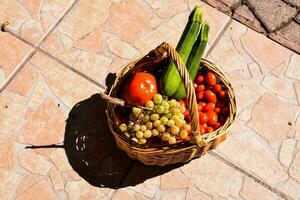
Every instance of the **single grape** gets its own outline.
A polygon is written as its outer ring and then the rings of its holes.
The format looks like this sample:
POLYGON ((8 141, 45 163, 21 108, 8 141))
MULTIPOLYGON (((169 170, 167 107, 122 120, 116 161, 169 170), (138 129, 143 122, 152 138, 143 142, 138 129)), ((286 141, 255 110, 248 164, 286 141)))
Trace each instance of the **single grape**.
POLYGON ((176 138, 173 136, 169 137, 169 141, 168 139, 169 144, 176 144, 176 138))
POLYGON ((153 124, 155 126, 153 127, 157 127, 161 124, 160 120, 155 120, 153 124))
POLYGON ((124 132, 124 135, 128 138, 130 138, 130 134, 128 132, 124 132))
POLYGON ((144 116, 143 112, 142 114, 141 112, 138 116, 138 119, 143 120, 144 116))
POLYGON ((180 133, 180 137, 183 139, 187 139, 188 135, 188 132, 185 130, 181 130, 180 133))
POLYGON ((179 119, 175 121, 175 123, 180 129, 185 123, 184 122, 186 121, 179 119))
POLYGON ((178 115, 176 115, 180 118, 179 119, 183 120, 184 119, 184 115, 181 113, 178 115))
POLYGON ((164 125, 159 125, 157 128, 158 131, 161 132, 165 132, 166 129, 164 125))
POLYGON ((145 125, 141 125, 143 126, 140 126, 140 131, 144 132, 145 130, 146 132, 147 128, 145 125))
POLYGON ((181 105, 180 108, 181 113, 184 113, 186 111, 186 107, 183 105, 181 105))
POLYGON ((168 118, 166 117, 161 117, 160 120, 162 125, 166 125, 168 121, 168 118))
POLYGON ((130 113, 129 118, 130 121, 136 121, 137 117, 132 113, 130 113))
POLYGON ((158 120, 159 119, 159 115, 156 113, 155 113, 151 115, 150 118, 152 121, 158 120))
POLYGON ((166 132, 165 131, 162 135, 162 140, 164 141, 168 141, 170 137, 170 133, 166 132))
POLYGON ((127 126, 128 126, 129 129, 132 129, 134 125, 134 123, 133 122, 129 122, 127 126))
POLYGON ((168 102, 166 101, 162 101, 161 105, 163 106, 165 110, 168 110, 169 108, 170 107, 168 102))
POLYGON ((136 138, 132 138, 131 140, 137 143, 138 143, 138 139, 136 138))
POLYGON ((136 107, 133 107, 132 110, 132 114, 133 112, 135 116, 137 116, 141 113, 141 109, 136 107))
POLYGON ((139 138, 143 138, 143 132, 141 131, 137 131, 135 136, 137 137, 135 138, 141 139, 139 138))
POLYGON ((163 99, 161 95, 159 94, 155 94, 153 98, 154 103, 157 104, 161 104, 161 103, 163 99))
POLYGON ((159 131, 157 129, 153 129, 152 132, 153 137, 154 136, 158 136, 159 135, 159 131))
POLYGON ((169 119, 171 120, 168 120, 167 124, 169 127, 173 127, 175 125, 175 121, 173 119, 169 119))
POLYGON ((147 129, 152 129, 153 127, 153 123, 151 122, 147 122, 146 125, 147 129))
POLYGON ((178 115, 182 113, 181 112, 179 108, 173 108, 172 112, 174 115, 178 115))
POLYGON ((174 125, 174 126, 171 127, 171 133, 175 135, 179 135, 178 134, 180 130, 179 127, 174 125))
POLYGON ((143 120, 142 118, 143 122, 148 122, 150 120, 150 116, 148 115, 144 115, 143 120))
POLYGON ((154 106, 154 102, 152 100, 148 100, 146 103, 146 107, 152 109, 154 106))
POLYGON ((190 132, 191 130, 191 125, 190 124, 186 124, 185 123, 184 128, 187 132, 190 132))
POLYGON ((164 107, 161 105, 159 105, 156 110, 158 113, 164 113, 164 107))
POLYGON ((172 108, 176 106, 177 101, 174 99, 171 100, 167 103, 169 103, 169 107, 172 108))
POLYGON ((135 124, 133 127, 134 132, 135 131, 139 131, 140 129, 140 125, 139 124, 135 124))
POLYGON ((143 137, 145 138, 149 138, 153 135, 152 134, 151 130, 147 130, 143 133, 143 137))
POLYGON ((123 123, 123 124, 120 125, 119 128, 121 132, 123 132, 127 131, 127 125, 123 123))
POLYGON ((148 141, 144 138, 142 138, 138 140, 138 143, 140 144, 144 144, 148 141))
POLYGON ((164 113, 165 114, 169 114, 170 112, 170 110, 165 108, 164 113))

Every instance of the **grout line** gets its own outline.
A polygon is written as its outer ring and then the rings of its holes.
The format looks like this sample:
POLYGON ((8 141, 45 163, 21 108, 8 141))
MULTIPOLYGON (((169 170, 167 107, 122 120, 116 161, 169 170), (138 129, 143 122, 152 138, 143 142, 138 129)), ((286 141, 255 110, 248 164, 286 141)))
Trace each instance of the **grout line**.
POLYGON ((1 31, 5 32, 11 35, 17 39, 34 48, 28 55, 28 56, 23 59, 24 60, 20 62, 18 66, 16 66, 12 73, 9 76, 1 86, 0 84, 0 94, 13 79, 18 73, 27 63, 33 56, 37 51, 41 45, 47 38, 55 29, 64 18, 72 9, 78 1, 79 0, 75 0, 67 10, 61 15, 59 19, 53 26, 41 39, 36 46, 30 42, 26 40, 7 28, 8 27, 1 27, 1 31))
POLYGON ((256 177, 238 166, 230 161, 229 161, 225 158, 221 156, 217 153, 213 151, 209 151, 208 153, 212 156, 216 158, 222 162, 226 164, 232 168, 247 176, 248 177, 258 183, 264 187, 268 189, 274 193, 278 195, 282 198, 288 200, 292 200, 293 198, 279 191, 273 187, 261 180, 256 177))
POLYGON ((217 44, 221 38, 224 34, 224 33, 232 22, 233 21, 232 18, 229 18, 229 19, 226 23, 224 27, 219 33, 215 40, 212 42, 209 48, 206 52, 204 56, 205 57, 207 57, 211 52, 217 44))

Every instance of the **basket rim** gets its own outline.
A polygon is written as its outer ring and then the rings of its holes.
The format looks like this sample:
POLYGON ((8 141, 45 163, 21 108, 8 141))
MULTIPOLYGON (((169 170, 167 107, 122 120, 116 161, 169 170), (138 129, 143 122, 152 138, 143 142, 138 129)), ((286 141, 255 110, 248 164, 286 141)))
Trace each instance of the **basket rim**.
MULTIPOLYGON (((229 130, 236 119, 236 113, 237 111, 235 94, 233 88, 231 81, 229 80, 227 76, 220 67, 218 67, 212 62, 205 58, 202 58, 201 61, 200 66, 203 65, 211 69, 213 68, 217 71, 217 76, 221 77, 222 84, 224 85, 231 94, 231 98, 229 100, 230 115, 222 126, 216 130, 212 132, 202 135, 202 138, 208 140, 209 143, 213 142, 213 140, 225 134, 229 130), (214 135, 213 139, 209 138, 214 135), (223 82, 226 81, 226 84, 223 82)), ((156 147, 148 147, 134 142, 118 132, 114 127, 111 114, 108 109, 107 113, 108 123, 111 130, 115 138, 121 140, 134 151, 138 151, 140 153, 166 153, 164 154, 174 153, 188 149, 195 148, 199 148, 198 144, 193 144, 185 142, 184 145, 180 147, 181 143, 174 145, 168 145, 156 147)), ((133 61, 126 65, 123 69, 129 66, 135 65, 141 59, 137 59, 137 61, 133 61)), ((109 92, 109 96, 111 93, 114 88, 112 87, 109 92)), ((117 79, 114 81, 118 81, 117 79)), ((109 103, 108 106, 109 108, 109 103)))

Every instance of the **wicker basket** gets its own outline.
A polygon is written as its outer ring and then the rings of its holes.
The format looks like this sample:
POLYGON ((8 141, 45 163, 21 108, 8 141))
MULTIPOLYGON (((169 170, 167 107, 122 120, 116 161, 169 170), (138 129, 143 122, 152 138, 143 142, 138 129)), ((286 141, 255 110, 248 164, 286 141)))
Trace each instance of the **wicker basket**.
MULTIPOLYGON (((223 126, 213 132, 201 136, 198 131, 199 123, 199 118, 195 93, 192 82, 184 64, 176 51, 171 46, 166 43, 162 43, 162 44, 145 56, 125 66, 117 75, 117 77, 108 95, 104 95, 108 102, 107 113, 108 122, 110 129, 114 136, 118 147, 127 153, 130 158, 137 160, 147 165, 157 165, 162 166, 170 164, 187 162, 194 158, 200 157, 205 154, 208 150, 216 148, 218 144, 225 140, 228 129, 234 121, 236 114, 236 102, 232 86, 230 82, 223 72, 210 62, 204 59, 200 62, 202 67, 215 72, 220 82, 226 89, 228 93, 229 116, 223 126), (118 123, 115 114, 116 102, 109 97, 117 98, 122 81, 132 73, 137 71, 143 67, 155 67, 167 59, 171 59, 175 64, 184 83, 186 90, 188 102, 188 108, 191 115, 191 119, 193 134, 193 139, 191 143, 181 143, 174 145, 159 146, 157 147, 141 145, 137 144, 118 132, 118 123)), ((124 105, 124 102, 119 104, 124 105)))

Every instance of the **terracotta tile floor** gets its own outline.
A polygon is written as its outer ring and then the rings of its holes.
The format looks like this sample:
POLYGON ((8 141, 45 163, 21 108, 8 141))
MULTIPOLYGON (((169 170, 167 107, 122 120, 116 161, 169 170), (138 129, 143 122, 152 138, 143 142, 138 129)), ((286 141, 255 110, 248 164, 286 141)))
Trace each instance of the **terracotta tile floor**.
MULTIPOLYGON (((196 0, 181 1, 119 0, 25 1, 4 0, 0 2, 1 11, 0 22, 8 20, 10 33, 0 32, 1 45, 0 54, 0 189, 0 199, 162 199, 166 200, 185 199, 208 199, 212 200, 235 199, 241 200, 276 199, 300 199, 300 55, 295 53, 259 34, 204 3, 196 0), (64 139, 66 120, 71 109, 78 102, 88 98, 93 94, 102 91, 107 73, 117 70, 123 65, 143 55, 165 40, 175 47, 187 19, 188 14, 195 4, 201 5, 204 11, 205 17, 212 27, 206 57, 220 66, 232 81, 235 89, 238 106, 238 119, 230 131, 228 139, 216 150, 183 166, 164 171, 157 168, 159 176, 151 176, 141 184, 115 189, 94 187, 73 170, 63 148, 36 149, 23 149, 27 145, 33 144, 38 145, 62 143, 64 139), (30 45, 38 46, 37 50, 30 45)), ((131 162, 127 175, 123 177, 122 184, 127 186, 131 179, 153 173, 153 168, 142 165, 136 162, 131 162)))

